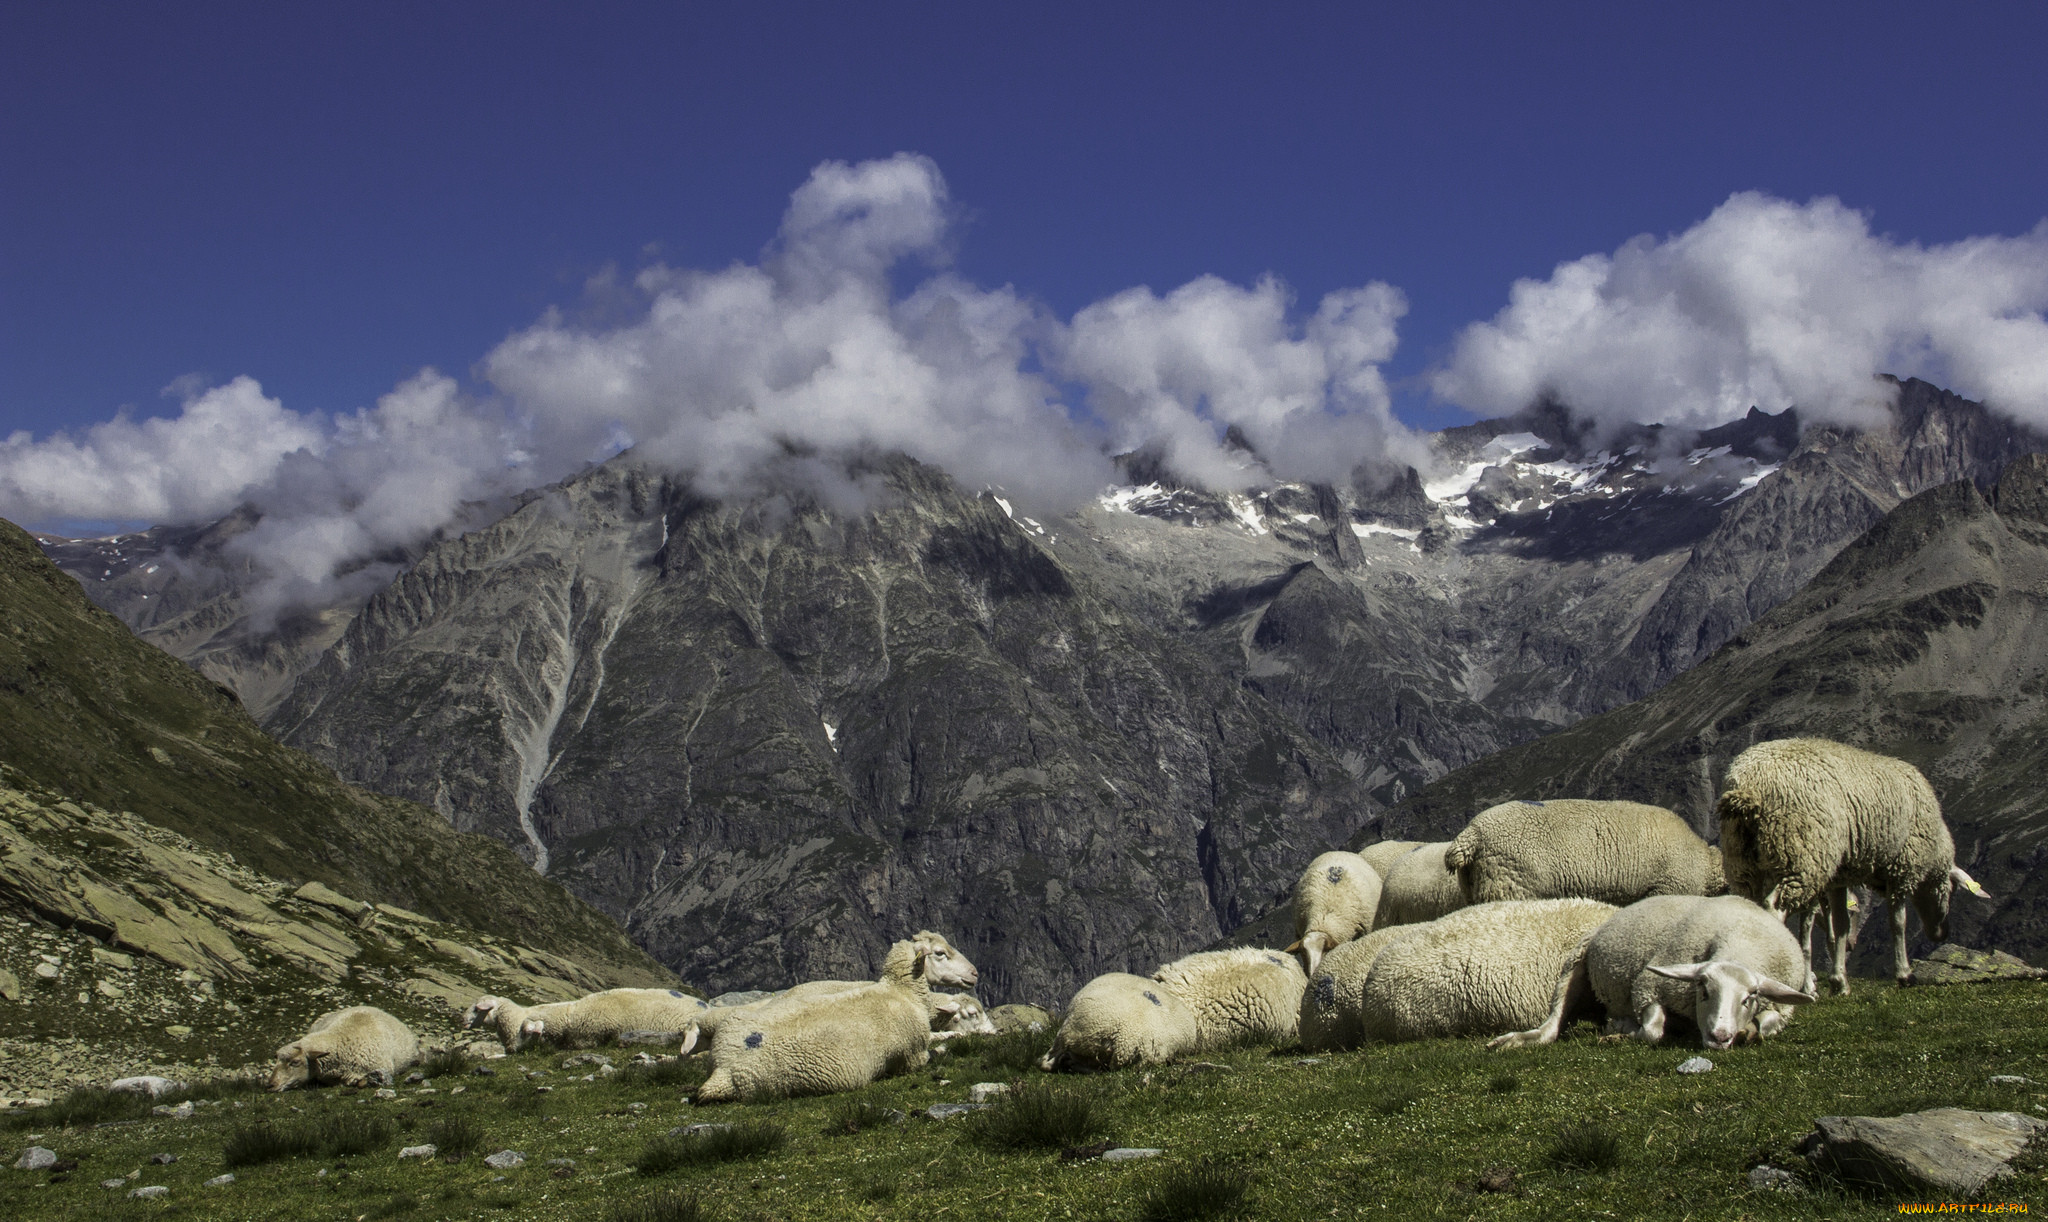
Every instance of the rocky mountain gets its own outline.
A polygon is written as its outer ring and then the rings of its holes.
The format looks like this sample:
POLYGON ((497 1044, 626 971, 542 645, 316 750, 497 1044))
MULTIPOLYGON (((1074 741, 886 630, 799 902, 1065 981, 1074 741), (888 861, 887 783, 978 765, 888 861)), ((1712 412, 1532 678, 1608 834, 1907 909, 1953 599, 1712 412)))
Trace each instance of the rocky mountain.
POLYGON ((1686 815, 1704 835, 1716 836, 1713 803, 1730 759, 1756 741, 1795 735, 1825 736, 1905 758, 1930 776, 1956 838, 1958 860, 1993 893, 1990 904, 1959 893, 1953 908, 1954 941, 2048 957, 2048 805, 2038 780, 2048 765, 2048 454, 2015 459, 1990 491, 1962 479, 1909 498, 1832 559, 1805 587, 1653 695, 1452 773, 1373 822, 1353 843, 1389 836, 1442 837, 1486 805, 1513 797, 1606 796, 1665 804, 1686 815))
MULTIPOLYGON (((1598 434, 1557 406, 1437 434, 1430 471, 1369 472, 1347 487, 1258 482, 1258 454, 1240 451, 1253 488, 1224 494, 1190 486, 1143 452, 1123 459, 1130 483, 1073 512, 1050 517, 902 460, 874 464, 875 503, 849 514, 788 496, 714 505, 625 455, 526 502, 492 525, 431 545, 402 577, 375 594, 279 700, 265 725, 360 783, 430 804, 458 827, 491 834, 622 922, 635 941, 706 988, 745 987, 865 971, 897 930, 933 923, 970 946, 996 999, 1055 996, 1099 970, 1151 967, 1264 911, 1309 856, 1453 770, 1660 688, 1796 591, 1838 551, 1915 492, 1961 479, 1982 485, 2043 441, 1934 386, 1908 381, 1887 426, 1854 431, 1760 413, 1703 434, 1649 427, 1598 434)), ((89 589, 112 582, 102 543, 76 543, 66 562, 89 589)), ((234 622, 234 584, 217 605, 234 622)))
MULTIPOLYGON (((23 531, 0 522, 0 605, 8 610, 0 641, 0 782, 47 808, 62 802, 119 813, 113 824, 75 812, 65 817, 93 825, 57 839, 89 851, 154 859, 149 845, 175 837, 282 886, 309 883, 534 947, 594 979, 657 982, 667 974, 623 939, 609 920, 532 871, 495 840, 460 833, 429 809, 345 785, 330 769, 264 735, 229 692, 134 635, 120 622, 88 601, 78 582, 58 570, 23 531)), ((95 863, 88 870, 43 858, 70 850, 36 838, 63 820, 9 815, 4 859, 0 859, 0 905, 23 919, 57 923, 107 943, 124 944, 182 969, 201 969, 131 930, 178 928, 197 900, 177 878, 123 890, 95 863)), ((174 944, 211 947, 201 922, 174 944)), ((242 918, 259 926, 272 923, 252 910, 242 918)))

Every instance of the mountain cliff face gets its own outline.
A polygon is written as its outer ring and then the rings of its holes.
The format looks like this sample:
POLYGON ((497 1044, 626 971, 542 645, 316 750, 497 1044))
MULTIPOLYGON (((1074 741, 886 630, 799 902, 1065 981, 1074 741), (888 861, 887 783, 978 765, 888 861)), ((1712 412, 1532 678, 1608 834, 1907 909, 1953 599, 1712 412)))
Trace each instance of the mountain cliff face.
MULTIPOLYGON (((1907 500, 1839 554, 1803 590, 1742 631, 1714 655, 1647 698, 1455 772, 1406 801, 1356 841, 1396 835, 1442 836, 1487 805, 1509 798, 1595 795, 1667 804, 1714 837, 1714 799, 1732 757, 1759 740, 1798 735, 1825 736, 1905 758, 1927 772, 1955 834, 1958 860, 1994 894, 1990 904, 1959 893, 1952 910, 1955 940, 2044 957, 2048 948, 2048 806, 2038 782, 2048 758, 2048 454, 2015 459, 1988 495, 1964 479, 1907 500)), ((1882 939, 1866 939, 1865 953, 1882 953, 1882 939)))
MULTIPOLYGON (((1267 909, 1308 857, 1452 771, 1659 688, 1773 608, 1903 499, 1955 479, 1988 483, 2040 440, 1924 383, 1905 383, 1889 426, 1857 432, 1761 414, 1697 435, 1650 427, 1597 436, 1557 407, 1436 435, 1437 465, 1337 487, 1266 483, 1236 494, 1187 487, 1142 453, 1125 459, 1128 484, 1069 514, 1036 520, 996 489, 973 494, 908 461, 878 464, 876 503, 849 514, 787 499, 712 505, 622 456, 527 502, 494 524, 429 546, 406 574, 368 600, 310 669, 263 671, 271 728, 360 783, 430 804, 461 829, 487 832, 618 919, 657 957, 713 990, 867 971, 901 929, 935 924, 971 947, 995 998, 1054 997, 1102 969, 1148 969, 1267 909)), ((291 647, 238 619, 234 581, 208 601, 244 652, 291 647)), ((74 543, 67 564, 92 591, 110 541, 74 543)))

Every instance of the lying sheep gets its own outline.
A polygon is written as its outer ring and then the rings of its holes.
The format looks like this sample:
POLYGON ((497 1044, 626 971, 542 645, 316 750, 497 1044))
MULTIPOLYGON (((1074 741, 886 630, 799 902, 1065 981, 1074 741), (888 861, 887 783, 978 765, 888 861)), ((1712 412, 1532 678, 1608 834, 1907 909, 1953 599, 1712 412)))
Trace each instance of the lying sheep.
POLYGON ((1906 936, 1908 900, 1919 913, 1927 936, 1937 943, 1947 939, 1950 896, 1956 883, 1982 897, 1986 892, 1954 862, 1953 842, 1932 787, 1918 770, 1903 761, 1822 739, 1796 738, 1758 743, 1735 758, 1718 805, 1725 870, 1732 888, 1778 915, 1796 914, 1798 941, 1810 950, 1812 929, 1824 901, 1829 907, 1832 946, 1831 981, 1840 993, 1848 992, 1847 955, 1852 935, 1848 889, 1863 884, 1884 892, 1890 914, 1895 978, 1902 985, 1912 981, 1906 936))
POLYGON ((1303 992, 1298 1021, 1298 1037, 1302 1046, 1309 1051, 1353 1050, 1365 1041, 1362 1012, 1362 989, 1379 954, 1395 940, 1412 935, 1427 926, 1410 924, 1381 928, 1345 944, 1325 956, 1303 992))
MULTIPOLYGON (((1573 899, 1492 902, 1455 911, 1386 946, 1376 958, 1360 996, 1361 1025, 1368 1041, 1394 1041, 1515 1031, 1538 1025, 1552 1009, 1557 982, 1581 956, 1585 942, 1617 909, 1600 901, 1573 899)), ((1573 1011, 1590 998, 1574 995, 1566 1000, 1573 1011)))
POLYGON ((930 1032, 928 1040, 935 1043, 946 1041, 961 1035, 993 1035, 998 1033, 998 1027, 976 998, 970 995, 931 992, 928 1001, 930 1032))
POLYGON ((579 999, 525 1007, 501 997, 482 996, 463 1012, 462 1027, 492 1026, 508 1052, 516 1052, 531 1040, 545 1040, 562 1047, 587 1047, 612 1041, 629 1031, 682 1032, 684 1053, 689 1052, 697 1040, 697 1023, 709 1012, 706 1002, 677 990, 645 988, 619 988, 591 994, 579 999))
POLYGON ((730 1016, 720 1023, 711 1047, 713 1070, 695 1098, 700 1104, 762 1097, 825 1094, 857 1089, 880 1077, 926 1064, 931 1026, 930 985, 973 986, 979 977, 974 965, 935 932, 923 931, 891 947, 878 980, 852 990, 805 997, 780 997, 743 1016, 730 1016))
POLYGON ((1292 1042, 1297 1034, 1301 997, 1308 981, 1298 960, 1284 952, 1242 947, 1192 954, 1161 967, 1152 978, 1176 995, 1196 1015, 1198 1051, 1230 1047, 1242 1043, 1281 1044, 1292 1042))
POLYGON ((1457 878, 1444 861, 1450 842, 1427 843, 1400 857, 1384 872, 1380 902, 1373 923, 1374 928, 1430 921, 1465 906, 1466 900, 1457 878))
POLYGON ((1545 801, 1523 800, 1496 805, 1480 813, 1454 840, 1444 857, 1470 904, 1502 900, 1581 897, 1624 906, 1653 894, 1710 895, 1726 892, 1720 852, 1700 838, 1682 818, 1665 808, 1627 801, 1557 799, 1545 801))
MULTIPOLYGON (((760 992, 747 1001, 732 1005, 710 1005, 698 1018, 701 1046, 708 1049, 720 1025, 737 1015, 756 1013, 770 1002, 785 998, 814 998, 830 996, 866 987, 871 981, 826 980, 808 982, 777 992, 760 992)), ((968 995, 934 992, 928 993, 931 1039, 936 1043, 965 1034, 995 1034, 998 1030, 976 998, 968 995)))
POLYGON ((1568 996, 1588 988, 1609 1015, 1608 1030, 1656 1043, 1663 1038, 1671 1015, 1694 1023, 1706 1049, 1726 1049, 1748 1030, 1761 1039, 1782 1029, 1790 1014, 1776 1007, 1812 1002, 1814 998, 1783 981, 1803 978, 1806 968, 1801 947, 1779 918, 1739 896, 1657 896, 1637 902, 1609 919, 1588 941, 1583 955, 1558 981, 1551 1013, 1539 1027, 1500 1036, 1489 1046, 1516 1047, 1553 1042, 1563 1028, 1568 996))
POLYGON ((400 1071, 419 1061, 419 1042, 410 1028, 389 1013, 374 1007, 356 1005, 318 1017, 306 1035, 279 1048, 268 1086, 274 1092, 298 1086, 336 1083, 347 1086, 390 1085, 400 1071))
POLYGON ((1144 1064, 1161 1064, 1194 1052, 1200 1045, 1200 1024, 1195 1013, 1179 996, 1156 980, 1125 973, 1110 973, 1092 979, 1075 995, 1040 1067, 1049 1072, 1064 1069, 1105 1070, 1144 1064))
POLYGON ((1360 849, 1358 855, 1368 863, 1383 880, 1395 861, 1422 846, 1423 842, 1409 841, 1381 841, 1360 849))
POLYGON ((996 1008, 988 1013, 999 1034, 1021 1031, 1040 1033, 1053 1027, 1053 1016, 1041 1007, 1026 1003, 1010 1003, 996 1008))
POLYGON ((1321 958, 1328 950, 1370 931, 1380 899, 1381 881, 1377 871, 1357 854, 1334 850, 1315 857, 1297 883, 1292 897, 1296 940, 1287 950, 1303 952, 1309 974, 1315 972, 1321 958))

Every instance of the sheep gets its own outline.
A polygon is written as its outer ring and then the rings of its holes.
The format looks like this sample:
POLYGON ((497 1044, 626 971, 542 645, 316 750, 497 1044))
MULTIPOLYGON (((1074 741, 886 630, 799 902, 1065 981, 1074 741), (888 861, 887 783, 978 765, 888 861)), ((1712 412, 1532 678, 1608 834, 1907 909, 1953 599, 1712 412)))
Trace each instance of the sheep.
POLYGON ((1579 960, 1560 975, 1550 1014, 1539 1027, 1499 1036, 1491 1047, 1518 1047, 1550 1043, 1561 1033, 1569 996, 1587 989, 1607 1011, 1609 1033, 1633 1034, 1647 1043, 1659 1043, 1673 1014, 1694 1023, 1707 1049, 1727 1049, 1748 1031, 1760 1039, 1782 1030, 1790 1015, 1779 1007, 1812 1002, 1815 997, 1783 982, 1806 974, 1803 950, 1781 920, 1740 896, 1670 896, 1649 897, 1625 908, 1594 932, 1579 960))
POLYGON ((1712 895, 1727 891, 1720 854, 1675 813, 1661 807, 1626 801, 1556 799, 1546 801, 1522 800, 1495 805, 1477 815, 1454 840, 1444 857, 1470 904, 1502 900, 1583 897, 1623 906, 1657 894, 1712 895))
MULTIPOLYGON (((719 1026, 736 1014, 753 1014, 771 1002, 785 998, 814 998, 831 996, 866 987, 871 981, 826 980, 801 983, 785 990, 760 993, 752 1000, 735 1005, 710 1005, 698 1019, 700 1046, 708 1050, 719 1026)), ((997 1034, 997 1028, 977 999, 971 995, 934 992, 927 994, 932 1041, 936 1043, 965 1034, 997 1034)))
POLYGON ((1931 785, 1917 769, 1903 761, 1823 739, 1795 738, 1761 742, 1735 757, 1718 803, 1725 871, 1732 888, 1778 915, 1797 914, 1797 938, 1810 953, 1812 929, 1823 903, 1827 904, 1832 945, 1831 982, 1840 993, 1848 993, 1847 954, 1853 936, 1847 889, 1864 884, 1884 892, 1890 916, 1895 980, 1903 986, 1912 982, 1906 935, 1908 901, 1919 912, 1926 935, 1937 943, 1947 939, 1949 902, 1955 884, 1988 899, 1985 891, 1955 863, 1952 838, 1931 785))
POLYGON ((1285 952, 1241 947, 1191 954, 1161 967, 1152 978, 1175 994, 1197 1017, 1198 1052, 1246 1043, 1290 1044, 1297 1035, 1301 997, 1308 980, 1298 960, 1285 952))
POLYGON ((1136 1064, 1162 1064, 1192 1052, 1200 1046, 1200 1024, 1195 1013, 1178 995, 1155 980, 1126 973, 1111 973, 1095 977, 1075 995, 1040 1067, 1049 1072, 1061 1069, 1113 1069, 1136 1064))
POLYGON ((999 1034, 1020 1031, 1039 1033, 1053 1026, 1053 1016, 1041 1007, 1027 1003, 1009 1003, 995 1008, 988 1013, 999 1034))
POLYGON ((1295 885, 1293 903, 1296 942, 1287 949, 1303 953, 1308 973, 1313 974, 1326 951, 1370 931, 1380 899, 1381 883, 1378 872, 1358 854, 1332 850, 1316 857, 1295 885))
POLYGON ((976 998, 970 995, 932 992, 927 996, 930 1027, 929 1042, 938 1043, 963 1035, 993 1035, 998 1033, 998 1027, 976 998))
POLYGON ((713 1070, 695 1097, 700 1104, 769 1096, 825 1094, 857 1089, 882 1076, 927 1064, 931 1025, 930 984, 973 986, 979 978, 975 966, 936 933, 923 931, 891 946, 878 980, 844 992, 776 998, 743 1015, 729 1016, 720 1023, 711 1047, 713 1070))
MULTIPOLYGON (((1361 991, 1361 1025, 1368 1041, 1393 1041, 1513 1031, 1535 1026, 1551 1011, 1555 986, 1596 929, 1618 910, 1595 900, 1574 898, 1496 902, 1459 909, 1382 948, 1361 991)), ((1584 999, 1575 995, 1568 999, 1574 1009, 1584 999)))
POLYGON ((1410 841, 1380 841, 1358 850, 1358 855, 1368 863, 1383 880, 1394 862, 1415 849, 1420 848, 1424 842, 1410 841))
POLYGON ((408 1026, 382 1009, 356 1005, 318 1017, 306 1035, 279 1048, 268 1088, 279 1092, 298 1086, 334 1082, 349 1086, 392 1084, 398 1072, 420 1060, 418 1039, 408 1026))
POLYGON ((1445 864, 1444 856, 1451 842, 1434 842, 1424 844, 1397 859, 1382 875, 1382 892, 1373 924, 1373 928, 1430 921, 1465 906, 1467 901, 1455 875, 1445 864))
POLYGON ((532 1039, 544 1039, 564 1047, 591 1046, 613 1040, 629 1031, 682 1032, 682 1052, 688 1053, 697 1042, 699 1025, 710 1009, 704 1001, 677 990, 649 988, 615 988, 572 1000, 525 1007, 501 997, 487 995, 472 1003, 463 1013, 462 1026, 469 1029, 483 1023, 495 1029, 508 1052, 516 1052, 532 1039))
POLYGON ((1414 934, 1427 926, 1410 924, 1384 927, 1340 946, 1325 956, 1302 994, 1298 1023, 1298 1037, 1303 1047, 1310 1051, 1352 1050, 1365 1041, 1361 1010, 1362 988, 1379 954, 1395 940, 1414 934))

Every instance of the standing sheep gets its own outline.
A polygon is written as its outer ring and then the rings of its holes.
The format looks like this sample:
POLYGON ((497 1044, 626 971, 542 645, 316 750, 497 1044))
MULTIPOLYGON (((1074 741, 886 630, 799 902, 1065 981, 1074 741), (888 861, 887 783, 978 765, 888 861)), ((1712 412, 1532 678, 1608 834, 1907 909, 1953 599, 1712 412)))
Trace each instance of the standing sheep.
POLYGON ((817 996, 776 998, 744 1016, 734 1015, 721 1022, 711 1048, 714 1070, 695 1096, 698 1103, 710 1103, 772 1096, 828 1094, 857 1089, 880 1077, 926 1064, 931 1026, 930 985, 973 986, 979 977, 974 965, 935 932, 923 931, 891 947, 878 980, 847 991, 817 996))
POLYGON ((1384 872, 1380 902, 1373 924, 1374 928, 1430 921, 1467 905, 1456 875, 1446 866, 1445 853, 1450 847, 1450 842, 1427 843, 1400 857, 1384 872))
POLYGON ((1665 808, 1627 801, 1559 799, 1545 801, 1523 800, 1496 805, 1480 813, 1453 841, 1445 859, 1470 904, 1502 900, 1583 897, 1623 906, 1657 894, 1710 895, 1726 891, 1720 852, 1700 838, 1682 818, 1665 808))
POLYGON ((1200 1025, 1194 1011, 1174 993, 1155 980, 1126 973, 1111 973, 1095 977, 1074 996, 1050 1049, 1039 1064, 1048 1072, 1064 1069, 1113 1069, 1136 1064, 1161 1064, 1195 1051, 1200 1046, 1200 1025))
POLYGON ((1726 1049, 1753 1026, 1759 1040, 1780 1031, 1790 1016, 1776 1006, 1812 1002, 1814 997, 1782 982, 1807 974, 1801 947, 1780 919, 1741 896, 1656 896, 1634 903, 1609 920, 1592 936, 1580 961, 1559 978, 1550 1016, 1537 1028, 1501 1036, 1489 1046, 1518 1047, 1553 1042, 1563 1028, 1567 997, 1586 987, 1607 1010, 1609 1032, 1632 1033, 1649 1044, 1661 1041, 1670 1015, 1692 1021, 1707 1049, 1726 1049))
POLYGON ((1362 994, 1365 983, 1380 953, 1397 939, 1409 936, 1428 926, 1411 924, 1382 928, 1340 946, 1324 957, 1318 970, 1311 977, 1301 999, 1298 1036, 1303 1048, 1309 1051, 1353 1050, 1365 1041, 1362 1012, 1362 994))
POLYGON ((337 1083, 348 1086, 391 1085, 399 1071, 419 1061, 419 1042, 410 1028, 389 1013, 375 1007, 355 1006, 325 1014, 316 1020, 306 1035, 279 1048, 268 1088, 279 1092, 296 1086, 337 1083))
MULTIPOLYGON (((1580 957, 1587 940, 1617 909, 1596 900, 1574 899, 1493 902, 1463 909, 1436 920, 1381 950, 1361 994, 1362 1027, 1369 1041, 1394 1041, 1515 1031, 1537 1025, 1551 1010, 1557 982, 1580 957)), ((1568 999, 1571 1010, 1592 999, 1575 995, 1568 999)))
POLYGON ((1884 892, 1890 916, 1895 978, 1902 985, 1912 982, 1906 935, 1908 901, 1919 913, 1928 938, 1945 941, 1951 892, 1956 883, 1982 897, 1985 891, 1954 863, 1953 841, 1931 786, 1919 771, 1903 761, 1822 739, 1798 738, 1760 742, 1735 758, 1718 805, 1725 870, 1732 888, 1780 916, 1797 913, 1799 942, 1810 951, 1812 928, 1824 902, 1830 905, 1832 953, 1831 981, 1839 992, 1848 993, 1847 955, 1851 939, 1848 888, 1866 884, 1884 892))
POLYGON ((1380 841, 1359 850, 1358 855, 1370 865, 1383 880, 1394 862, 1408 853, 1422 846, 1423 842, 1409 841, 1380 841))
POLYGON ((1296 942, 1287 950, 1301 950, 1309 973, 1314 973, 1324 953, 1371 930, 1380 899, 1381 883, 1378 872, 1358 854, 1332 850, 1315 858, 1295 885, 1293 901, 1296 942))

